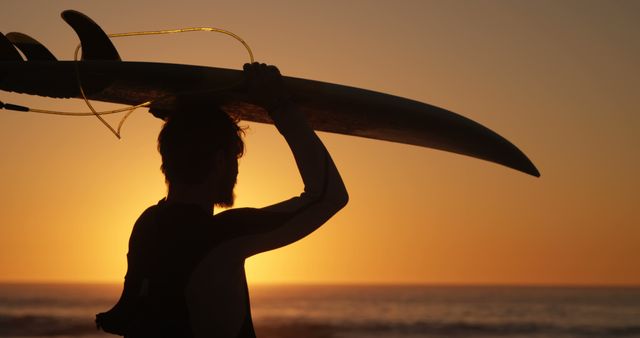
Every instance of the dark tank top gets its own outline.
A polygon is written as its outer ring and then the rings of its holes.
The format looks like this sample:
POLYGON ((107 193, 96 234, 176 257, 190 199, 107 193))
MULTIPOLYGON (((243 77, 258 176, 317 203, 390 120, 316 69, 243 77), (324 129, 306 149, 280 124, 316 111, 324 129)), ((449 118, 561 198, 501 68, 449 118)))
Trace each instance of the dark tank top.
MULTIPOLYGON (((125 338, 157 337, 162 338, 186 338, 193 337, 185 295, 185 290, 192 272, 205 255, 219 244, 237 237, 269 231, 286 222, 290 215, 249 208, 232 209, 213 216, 207 213, 196 205, 188 204, 170 204, 162 200, 158 204, 147 209, 139 218, 133 228, 129 243, 129 251, 127 255, 128 266, 123 293, 118 303, 102 318, 119 317, 129 317, 131 322, 127 325, 125 338)), ((246 299, 246 314, 236 338, 256 338, 251 316, 249 296, 246 280, 243 275, 242 281, 246 299)))

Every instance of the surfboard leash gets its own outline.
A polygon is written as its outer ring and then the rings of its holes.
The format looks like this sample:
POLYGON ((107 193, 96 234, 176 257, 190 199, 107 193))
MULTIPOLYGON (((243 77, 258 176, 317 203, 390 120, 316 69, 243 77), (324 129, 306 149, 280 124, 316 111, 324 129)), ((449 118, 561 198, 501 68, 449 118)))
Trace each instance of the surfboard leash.
MULTIPOLYGON (((79 52, 82 47, 79 43, 74 52, 75 71, 76 79, 81 97, 91 112, 74 112, 39 109, 8 103, 0 102, 0 109, 53 115, 72 116, 95 116, 119 139, 121 139, 121 128, 128 117, 138 108, 151 106, 154 101, 147 101, 139 104, 111 110, 97 111, 92 105, 86 95, 81 80, 79 65, 79 52), (114 128, 101 116, 125 112, 126 112, 118 124, 117 128, 114 128)), ((247 51, 251 63, 255 62, 252 50, 245 40, 236 34, 230 31, 218 28, 210 27, 190 27, 186 28, 149 31, 143 31, 108 34, 110 38, 128 37, 151 35, 160 35, 182 33, 197 32, 202 31, 219 33, 227 35, 235 39, 241 43, 247 51)), ((212 90, 210 92, 225 90, 236 86, 239 84, 235 84, 212 90)))

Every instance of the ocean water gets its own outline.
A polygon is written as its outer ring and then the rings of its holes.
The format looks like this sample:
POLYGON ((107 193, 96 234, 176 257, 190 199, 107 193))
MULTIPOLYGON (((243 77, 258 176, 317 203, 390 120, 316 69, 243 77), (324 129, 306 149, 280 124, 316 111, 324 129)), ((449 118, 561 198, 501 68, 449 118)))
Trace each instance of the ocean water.
MULTIPOLYGON (((618 337, 640 337, 640 288, 498 287, 433 286, 251 286, 252 310, 258 338, 323 338, 462 337, 546 338, 591 337, 595 338, 618 337)), ((111 307, 119 295, 121 285, 56 285, 34 284, 0 284, 0 337, 116 337, 96 331, 93 321, 94 315, 111 307)))

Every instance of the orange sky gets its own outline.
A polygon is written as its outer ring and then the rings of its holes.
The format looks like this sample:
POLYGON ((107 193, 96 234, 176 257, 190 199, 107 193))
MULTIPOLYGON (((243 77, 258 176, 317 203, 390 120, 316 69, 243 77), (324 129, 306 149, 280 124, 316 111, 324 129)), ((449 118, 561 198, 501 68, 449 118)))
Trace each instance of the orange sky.
MULTIPOLYGON (((248 40, 258 60, 277 64, 286 75, 351 85, 407 97, 447 108, 482 123, 514 142, 533 160, 543 174, 540 180, 487 162, 435 150, 321 133, 350 190, 350 205, 310 237, 291 246, 249 259, 247 270, 251 283, 397 283, 640 284, 640 217, 638 213, 640 125, 638 106, 640 40, 639 3, 632 1, 492 1, 470 2, 428 1, 331 1, 313 2, 287 1, 253 2, 162 2, 2 1, 0 32, 20 31, 36 37, 61 59, 71 59, 78 39, 58 14, 69 7, 87 13, 109 33, 193 26, 215 26, 231 30, 248 40)), ((118 140, 94 118, 65 118, 0 111, 0 281, 121 281, 126 268, 126 244, 135 217, 162 197, 165 190, 154 142, 161 123, 142 110, 134 114, 123 128, 123 140, 118 140)), ((237 206, 263 206, 298 194, 302 186, 285 143, 271 125, 248 124, 247 153, 241 162, 237 206)), ((184 36, 135 38, 115 41, 123 59, 193 64, 238 68, 247 60, 243 47, 227 37, 205 32, 184 36)), ((56 101, 0 92, 0 101, 42 108, 86 111, 81 101, 56 101)))

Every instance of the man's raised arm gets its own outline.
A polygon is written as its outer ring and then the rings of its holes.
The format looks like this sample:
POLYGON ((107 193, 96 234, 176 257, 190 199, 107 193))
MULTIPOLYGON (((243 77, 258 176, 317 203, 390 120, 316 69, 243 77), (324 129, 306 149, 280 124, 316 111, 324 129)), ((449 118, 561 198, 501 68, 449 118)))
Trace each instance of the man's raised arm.
POLYGON ((249 92, 256 104, 263 106, 267 110, 279 132, 283 135, 293 154, 304 184, 304 190, 300 196, 263 208, 259 211, 270 219, 280 219, 281 225, 268 232, 244 237, 240 239, 241 255, 245 257, 284 246, 303 238, 318 228, 348 203, 348 194, 338 171, 325 147, 308 123, 305 116, 288 100, 279 71, 275 67, 256 63, 244 66, 249 88, 249 92))

